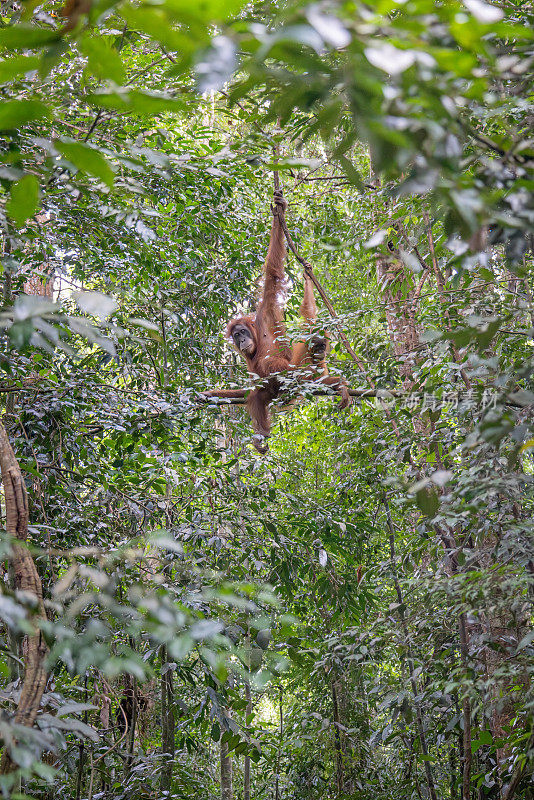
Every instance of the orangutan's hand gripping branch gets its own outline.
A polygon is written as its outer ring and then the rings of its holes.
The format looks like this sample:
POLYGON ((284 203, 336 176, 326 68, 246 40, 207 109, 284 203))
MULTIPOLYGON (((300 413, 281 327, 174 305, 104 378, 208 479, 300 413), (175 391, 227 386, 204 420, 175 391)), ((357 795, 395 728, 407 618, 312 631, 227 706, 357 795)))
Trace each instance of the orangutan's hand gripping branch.
MULTIPOLYGON (((262 379, 261 385, 249 392, 246 405, 253 424, 254 432, 253 443, 260 454, 268 451, 267 439, 270 435, 271 427, 269 405, 279 394, 281 386, 280 373, 299 370, 305 380, 313 380, 338 390, 341 396, 340 409, 349 406, 350 398, 344 379, 328 375, 326 359, 329 349, 329 336, 311 335, 311 329, 317 317, 317 309, 311 280, 305 275, 303 300, 300 311, 305 327, 310 334, 305 341, 298 341, 291 347, 287 339, 284 317, 284 310, 287 293, 285 270, 286 248, 284 230, 282 223, 287 204, 278 190, 274 195, 273 219, 268 250, 263 269, 263 283, 261 296, 254 314, 235 318, 228 323, 227 334, 235 348, 246 361, 249 374, 253 377, 262 379)), ((203 393, 203 397, 237 398, 243 396, 245 390, 212 390, 203 393)))

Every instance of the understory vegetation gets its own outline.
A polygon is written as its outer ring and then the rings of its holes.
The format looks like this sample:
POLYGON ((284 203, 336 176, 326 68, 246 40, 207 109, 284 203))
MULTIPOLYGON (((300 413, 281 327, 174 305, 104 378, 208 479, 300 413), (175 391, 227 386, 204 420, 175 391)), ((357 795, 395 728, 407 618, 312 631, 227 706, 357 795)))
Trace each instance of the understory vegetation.
POLYGON ((0 8, 0 213, 2 306, 0 310, 0 573, 0 794, 5 798, 100 800, 527 800, 533 796, 534 547, 533 542, 534 174, 532 67, 534 61, 532 3, 515 0, 378 0, 280 0, 245 3, 240 0, 71 0, 41 4, 8 0, 0 8), (305 261, 314 272, 319 315, 312 333, 330 336, 329 370, 353 390, 348 410, 310 382, 291 381, 272 405, 273 424, 267 455, 257 453, 244 401, 201 398, 208 389, 251 388, 254 382, 224 334, 228 319, 255 310, 278 180, 288 203, 285 221, 301 261, 288 249, 286 325, 297 340, 305 261))

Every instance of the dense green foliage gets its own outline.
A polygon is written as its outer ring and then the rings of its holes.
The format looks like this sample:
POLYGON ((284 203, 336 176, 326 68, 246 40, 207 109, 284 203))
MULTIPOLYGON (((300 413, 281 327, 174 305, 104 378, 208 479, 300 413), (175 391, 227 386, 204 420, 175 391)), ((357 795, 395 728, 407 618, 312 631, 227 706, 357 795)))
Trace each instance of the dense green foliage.
MULTIPOLYGON (((234 799, 477 800, 531 797, 534 754, 532 677, 533 651, 532 413, 534 232, 532 118, 532 24, 527 2, 295 2, 75 0, 62 4, 3 3, 0 33, 0 197, 3 303, 0 313, 0 392, 4 424, 26 481, 30 509, 29 546, 42 582, 47 618, 36 621, 34 600, 16 589, 9 534, 2 534, 0 737, 15 769, 0 768, 0 789, 6 797, 234 799), (223 338, 226 321, 239 310, 253 308, 269 230, 274 170, 289 202, 288 224, 300 251, 311 263, 339 316, 320 315, 334 338, 329 367, 356 389, 373 389, 341 413, 332 398, 307 397, 287 410, 278 403, 269 454, 262 459, 250 445, 250 422, 243 408, 198 403, 201 389, 249 385, 247 371, 223 338), (34 623, 46 641, 48 682, 33 726, 14 722, 34 623), (338 334, 341 329, 356 353, 353 359, 338 334)), ((288 325, 296 330, 302 283, 301 266, 289 255, 288 325)))

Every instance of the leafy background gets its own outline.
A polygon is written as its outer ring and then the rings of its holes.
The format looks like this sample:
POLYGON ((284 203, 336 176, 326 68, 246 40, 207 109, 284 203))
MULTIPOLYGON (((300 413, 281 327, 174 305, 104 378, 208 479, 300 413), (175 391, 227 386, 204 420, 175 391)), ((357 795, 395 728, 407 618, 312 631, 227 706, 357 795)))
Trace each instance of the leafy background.
MULTIPOLYGON (((75 0, 66 4, 2 4, 0 131, 3 299, 0 315, 3 419, 24 477, 30 501, 29 547, 42 582, 47 620, 36 620, 31 601, 16 589, 8 535, 3 535, 1 737, 13 763, 0 777, 4 796, 48 798, 362 798, 528 798, 532 771, 532 352, 532 18, 528 2, 362 3, 122 2, 75 0), (383 389, 385 398, 356 399, 348 413, 338 412, 331 398, 309 399, 288 411, 278 408, 269 457, 262 459, 250 448, 250 425, 243 409, 198 405, 201 389, 247 385, 246 371, 224 342, 224 324, 235 311, 252 307, 267 242, 274 169, 281 173, 292 236, 323 284, 338 316, 320 315, 335 337, 330 363, 355 388, 383 389), (47 644, 48 681, 33 728, 15 724, 30 635, 37 623, 47 644), (336 334, 339 325, 355 350, 356 362, 336 334)), ((291 257, 287 269, 295 290, 287 306, 288 323, 296 325, 302 275, 291 257)))

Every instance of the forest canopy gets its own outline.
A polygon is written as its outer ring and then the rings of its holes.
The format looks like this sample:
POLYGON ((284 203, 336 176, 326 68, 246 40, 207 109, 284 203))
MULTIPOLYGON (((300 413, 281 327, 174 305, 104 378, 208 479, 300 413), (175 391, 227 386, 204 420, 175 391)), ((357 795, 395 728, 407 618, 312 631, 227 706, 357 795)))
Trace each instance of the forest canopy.
POLYGON ((0 793, 5 799, 136 800, 527 800, 532 797, 534 768, 533 623, 534 274, 533 13, 526 0, 318 0, 189 0, 72 0, 44 4, 4 0, 0 20, 0 213, 2 306, 0 310, 0 793), (281 248, 275 311, 266 312, 269 231, 281 248), (266 327, 284 364, 244 358, 266 327), (273 424, 257 448, 258 419, 248 412, 260 396, 273 424), (236 336, 225 334, 231 319, 240 321, 236 336))

